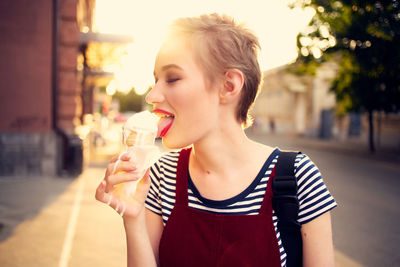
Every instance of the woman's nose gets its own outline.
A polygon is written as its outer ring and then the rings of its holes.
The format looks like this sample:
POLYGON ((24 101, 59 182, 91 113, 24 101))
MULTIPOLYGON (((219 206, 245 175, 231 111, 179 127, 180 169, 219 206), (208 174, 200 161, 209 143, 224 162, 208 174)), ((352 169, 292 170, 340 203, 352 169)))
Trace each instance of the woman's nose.
POLYGON ((145 100, 148 104, 152 105, 157 104, 163 101, 163 96, 159 89, 159 87, 156 83, 150 90, 147 94, 145 98, 145 100))

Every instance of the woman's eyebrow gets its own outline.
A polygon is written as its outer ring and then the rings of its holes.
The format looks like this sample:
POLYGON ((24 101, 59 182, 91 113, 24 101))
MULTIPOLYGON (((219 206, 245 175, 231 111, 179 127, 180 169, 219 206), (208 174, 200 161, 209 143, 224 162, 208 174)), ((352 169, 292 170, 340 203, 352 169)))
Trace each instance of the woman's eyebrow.
POLYGON ((172 68, 176 68, 182 70, 183 70, 181 67, 175 64, 169 64, 164 66, 160 69, 164 71, 169 69, 172 68))
MULTIPOLYGON (((182 70, 184 69, 179 66, 180 65, 173 64, 169 64, 164 66, 161 68, 161 71, 165 71, 169 69, 175 68, 181 70, 182 70)), ((154 70, 153 75, 154 77, 158 76, 155 74, 157 74, 155 70, 154 70)))

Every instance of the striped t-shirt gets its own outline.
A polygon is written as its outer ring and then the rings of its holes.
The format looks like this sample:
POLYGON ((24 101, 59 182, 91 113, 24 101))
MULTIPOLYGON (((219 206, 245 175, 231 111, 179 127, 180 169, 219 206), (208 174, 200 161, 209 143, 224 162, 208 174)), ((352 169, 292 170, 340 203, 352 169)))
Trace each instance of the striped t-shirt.
MULTIPOLYGON (((277 161, 280 151, 276 148, 266 161, 258 174, 251 184, 242 192, 235 197, 220 201, 203 198, 188 175, 188 193, 189 207, 200 210, 212 213, 230 215, 234 214, 249 215, 254 215, 258 213, 262 203, 270 175, 277 161)), ((295 176, 298 184, 299 214, 297 220, 301 225, 306 223, 337 206, 335 201, 329 192, 322 179, 321 174, 315 164, 304 154, 298 154, 295 161, 295 176)), ((175 191, 177 164, 180 151, 174 151, 166 154, 159 159, 150 169, 151 186, 146 201, 146 207, 150 210, 162 217, 164 225, 166 224, 173 208, 175 203, 175 191)), ((273 221, 276 233, 281 256, 281 265, 286 267, 286 254, 281 241, 279 232, 277 228, 277 218, 273 212, 273 221)))

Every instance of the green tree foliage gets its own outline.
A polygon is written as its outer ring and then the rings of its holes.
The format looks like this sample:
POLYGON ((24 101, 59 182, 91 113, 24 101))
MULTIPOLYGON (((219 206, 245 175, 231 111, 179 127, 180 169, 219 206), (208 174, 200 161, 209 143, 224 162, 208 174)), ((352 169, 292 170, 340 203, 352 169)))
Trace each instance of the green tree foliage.
POLYGON ((120 112, 125 112, 130 111, 139 112, 143 109, 144 97, 145 96, 136 94, 135 90, 133 89, 126 93, 121 92, 117 91, 113 96, 113 99, 117 99, 119 101, 120 107, 120 112))
POLYGON ((343 0, 339 1, 331 0, 298 0, 293 3, 293 7, 314 8, 316 12, 309 25, 308 29, 298 35, 298 47, 301 53, 295 67, 300 71, 311 73, 315 70, 315 64, 325 60, 329 60, 333 57, 339 61, 339 71, 331 89, 335 92, 339 104, 344 111, 367 111, 369 115, 370 127, 370 150, 374 152, 373 124, 372 111, 399 112, 400 106, 400 0, 377 1, 371 0, 343 0))

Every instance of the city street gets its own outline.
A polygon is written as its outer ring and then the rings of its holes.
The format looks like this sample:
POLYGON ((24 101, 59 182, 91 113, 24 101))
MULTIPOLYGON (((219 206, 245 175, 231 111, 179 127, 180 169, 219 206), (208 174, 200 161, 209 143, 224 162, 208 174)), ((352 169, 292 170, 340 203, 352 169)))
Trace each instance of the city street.
MULTIPOLYGON (((104 173, 104 163, 98 162, 89 165, 81 176, 74 178, 65 177, 57 178, 52 177, 0 178, 0 221, 4 226, 0 233, 0 266, 56 266, 63 267, 96 266, 101 267, 124 266, 126 261, 125 239, 121 218, 110 208, 94 200, 94 192, 104 173)), ((292 149, 299 149, 308 155, 319 166, 325 181, 339 206, 332 212, 336 262, 336 266, 400 266, 397 244, 400 240, 400 231, 397 226, 397 222, 400 218, 400 194, 398 194, 400 183, 400 165, 397 157, 388 162, 383 155, 375 158, 366 154, 360 149, 356 150, 321 141, 297 138, 282 138, 275 135, 258 135, 252 137, 269 145, 292 149)))
MULTIPOLYGON (((2 35, 0 80, 0 267, 119 267, 127 265, 127 248, 123 220, 115 210, 95 199, 95 191, 104 178, 105 169, 113 156, 132 151, 130 157, 138 169, 145 168, 160 155, 146 150, 154 140, 152 132, 165 137, 165 142, 179 143, 196 142, 190 158, 192 177, 199 190, 191 190, 190 203, 202 210, 226 213, 252 213, 261 200, 263 180, 256 187, 256 166, 261 165, 260 148, 246 138, 283 150, 300 151, 308 156, 320 170, 323 180, 338 206, 331 211, 335 267, 363 267, 400 266, 400 117, 400 0, 384 1, 327 1, 305 0, 267 1, 258 0, 238 1, 119 1, 95 0, 18 1, 0 1, 0 37, 2 35), (215 200, 228 199, 208 203, 201 196, 215 200), (252 126, 245 129, 241 127, 252 121, 252 126), (152 111, 149 116, 139 111, 152 111)), ((332 201, 308 160, 299 173, 301 209, 298 219, 309 224, 302 229, 306 247, 313 243, 305 253, 313 265, 321 265, 317 255, 332 256, 323 249, 324 227, 317 227, 320 220, 309 221, 314 215, 331 207, 332 201)), ((174 163, 167 159, 158 170, 163 175, 159 191, 164 222, 172 208, 174 181, 169 175, 174 163)), ((195 228, 201 238, 211 236, 209 243, 227 245, 231 253, 241 246, 230 236, 228 241, 202 230, 201 224, 195 228)), ((155 140, 162 153, 167 151, 160 137, 155 140)), ((247 256, 245 248, 235 255, 247 256)), ((139 252, 136 259, 148 259, 139 252)), ((115 208, 125 214, 120 203, 115 208)), ((115 204, 114 196, 107 201, 115 204)))

